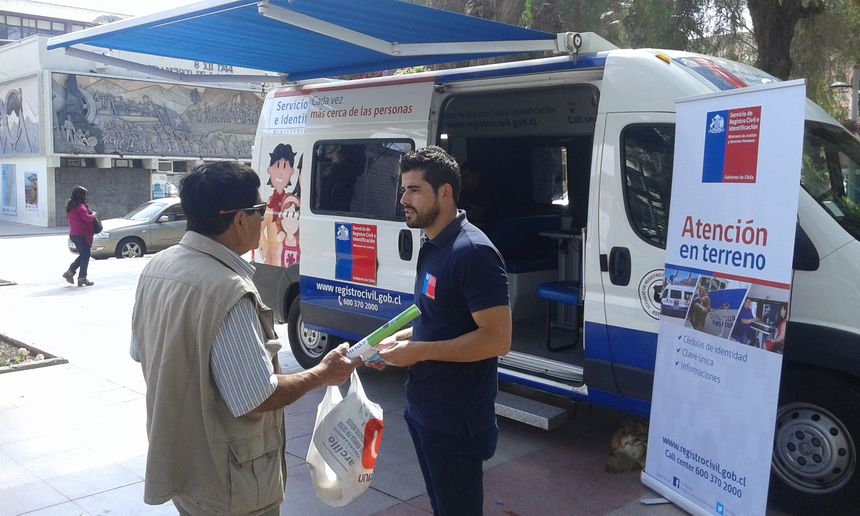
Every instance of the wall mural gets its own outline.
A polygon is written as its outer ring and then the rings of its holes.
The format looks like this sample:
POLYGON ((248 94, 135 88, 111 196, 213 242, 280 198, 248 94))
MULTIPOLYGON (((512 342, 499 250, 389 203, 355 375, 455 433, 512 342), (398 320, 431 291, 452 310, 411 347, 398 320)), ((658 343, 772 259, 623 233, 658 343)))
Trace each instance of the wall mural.
POLYGON ((249 159, 263 98, 260 93, 78 75, 53 73, 52 80, 54 124, 53 126, 54 153, 135 155, 249 159))
POLYGON ((40 150, 40 143, 38 82, 36 76, 26 79, 0 84, 0 156, 39 154, 40 150))

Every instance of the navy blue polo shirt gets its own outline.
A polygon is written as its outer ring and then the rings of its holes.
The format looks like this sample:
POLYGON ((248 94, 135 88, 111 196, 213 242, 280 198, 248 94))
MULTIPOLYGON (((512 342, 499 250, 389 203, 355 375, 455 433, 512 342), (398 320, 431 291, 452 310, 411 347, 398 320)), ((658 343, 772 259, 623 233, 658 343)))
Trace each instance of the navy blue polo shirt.
MULTIPOLYGON (((509 305, 508 284, 504 260, 484 233, 466 220, 465 211, 459 210, 456 218, 432 240, 426 241, 419 252, 415 288, 415 301, 422 314, 413 324, 413 341, 439 341, 452 339, 477 329, 472 313, 493 307, 509 305)), ((456 434, 461 433, 464 423, 473 435, 491 428, 495 423, 494 403, 497 391, 497 358, 468 363, 423 361, 409 367, 406 388, 408 414, 420 425, 443 433, 456 434)))

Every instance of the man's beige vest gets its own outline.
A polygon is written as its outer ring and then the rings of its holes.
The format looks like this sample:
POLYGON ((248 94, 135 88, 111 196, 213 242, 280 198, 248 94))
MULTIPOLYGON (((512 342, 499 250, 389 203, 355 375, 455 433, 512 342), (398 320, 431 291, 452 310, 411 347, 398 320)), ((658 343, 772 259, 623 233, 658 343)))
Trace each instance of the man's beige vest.
POLYGON ((149 446, 147 457, 144 502, 158 505, 178 496, 184 503, 199 507, 201 514, 253 514, 270 510, 282 502, 286 475, 283 410, 269 411, 260 416, 249 415, 234 417, 219 393, 210 371, 210 355, 217 331, 229 311, 242 296, 252 299, 259 315, 269 357, 274 359, 278 349, 271 310, 263 305, 253 284, 242 277, 234 268, 234 259, 226 249, 207 237, 188 231, 179 244, 156 255, 144 269, 139 280, 132 319, 133 333, 146 383, 147 427, 149 446))

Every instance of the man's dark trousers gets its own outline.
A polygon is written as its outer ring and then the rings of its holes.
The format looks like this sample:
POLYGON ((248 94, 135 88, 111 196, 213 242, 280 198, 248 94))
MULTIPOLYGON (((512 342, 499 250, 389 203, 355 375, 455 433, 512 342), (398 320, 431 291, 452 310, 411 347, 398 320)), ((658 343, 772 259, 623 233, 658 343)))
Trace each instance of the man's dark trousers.
POLYGON ((424 427, 415 422, 406 411, 404 415, 411 435, 434 512, 435 516, 469 516, 482 514, 483 500, 483 491, 482 466, 484 461, 492 457, 495 451, 498 437, 497 425, 472 437, 465 425, 459 435, 448 434, 424 427))

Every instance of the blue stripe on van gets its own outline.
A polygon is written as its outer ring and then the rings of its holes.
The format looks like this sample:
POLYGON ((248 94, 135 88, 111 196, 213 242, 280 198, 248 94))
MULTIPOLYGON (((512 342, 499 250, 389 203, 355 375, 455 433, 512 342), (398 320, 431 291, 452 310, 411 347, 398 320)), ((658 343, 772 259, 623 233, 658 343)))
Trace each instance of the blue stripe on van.
POLYGON ((584 330, 585 353, 587 358, 648 370, 653 370, 656 357, 657 334, 650 332, 594 323, 586 322, 584 330))
POLYGON ((607 340, 607 325, 590 322, 585 322, 584 327, 584 331, 585 353, 588 358, 611 363, 614 361, 611 349, 607 340))
POLYGON ((313 304, 325 309, 379 318, 386 320, 393 318, 412 304, 414 298, 413 294, 387 290, 375 287, 306 276, 300 276, 300 292, 302 301, 313 304))
POLYGON ((613 393, 592 389, 588 389, 588 401, 598 405, 615 409, 641 417, 648 418, 650 414, 650 403, 645 401, 632 398, 623 397, 613 393))
MULTIPOLYGON (((611 356, 614 364, 630 366, 641 369, 653 371, 656 358, 657 337, 656 333, 613 326, 606 326, 611 346, 611 356)), ((587 349, 595 344, 586 340, 585 344, 587 349)), ((602 344, 599 340, 598 347, 602 344)))
POLYGON ((500 370, 498 380, 519 385, 539 391, 554 394, 566 398, 574 399, 591 403, 647 418, 650 413, 650 403, 645 401, 621 396, 617 394, 591 388, 588 389, 588 397, 580 394, 550 386, 537 381, 533 381, 508 374, 500 370))
POLYGON ((454 72, 447 74, 441 71, 436 77, 436 84, 444 84, 444 83, 520 75, 535 74, 556 71, 563 71, 605 68, 606 54, 592 54, 571 58, 563 58, 548 60, 544 63, 494 67, 479 70, 454 72))

